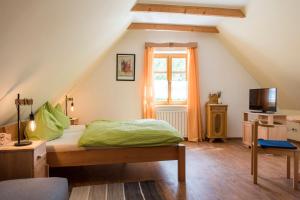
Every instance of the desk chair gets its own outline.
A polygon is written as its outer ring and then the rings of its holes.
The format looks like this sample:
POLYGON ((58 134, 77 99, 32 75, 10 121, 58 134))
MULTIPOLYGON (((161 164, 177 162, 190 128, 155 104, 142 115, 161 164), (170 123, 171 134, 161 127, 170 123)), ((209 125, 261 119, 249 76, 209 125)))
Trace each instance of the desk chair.
POLYGON ((291 143, 287 141, 280 141, 270 140, 258 139, 258 126, 267 127, 274 127, 274 125, 266 124, 264 124, 259 121, 255 121, 252 125, 252 131, 251 154, 251 173, 253 176, 253 183, 257 185, 258 165, 258 152, 269 154, 283 155, 287 156, 287 177, 289 180, 290 176, 290 163, 291 157, 293 158, 294 162, 293 161, 294 166, 293 183, 293 188, 296 190, 298 186, 298 172, 299 154, 299 150, 296 146, 291 143))

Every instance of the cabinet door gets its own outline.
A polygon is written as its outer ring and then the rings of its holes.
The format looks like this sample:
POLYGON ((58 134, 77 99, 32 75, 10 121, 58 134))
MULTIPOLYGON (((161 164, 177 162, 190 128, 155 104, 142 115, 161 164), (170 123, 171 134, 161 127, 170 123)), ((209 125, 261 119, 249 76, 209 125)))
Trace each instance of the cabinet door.
POLYGON ((224 134, 226 133, 225 128, 226 128, 225 125, 226 121, 225 120, 225 112, 212 112, 211 118, 212 123, 211 126, 212 136, 215 137, 223 137, 227 136, 224 134))
POLYGON ((276 126, 272 128, 269 128, 269 139, 272 140, 287 140, 287 127, 285 126, 276 126))
POLYGON ((44 154, 44 155, 40 157, 38 161, 35 163, 34 168, 34 175, 35 179, 37 177, 47 177, 48 175, 48 167, 46 159, 46 154, 44 154))
POLYGON ((243 143, 249 146, 251 146, 252 138, 252 124, 250 123, 244 122, 243 125, 243 143))
POLYGON ((258 136, 257 134, 259 140, 260 139, 265 139, 265 140, 269 139, 269 129, 270 128, 266 127, 259 126, 258 129, 258 136))
POLYGON ((5 152, 1 152, 0 155, 0 180, 16 179, 21 178, 32 178, 33 176, 33 172, 32 168, 33 162, 32 156, 33 152, 31 151, 9 151, 5 152))

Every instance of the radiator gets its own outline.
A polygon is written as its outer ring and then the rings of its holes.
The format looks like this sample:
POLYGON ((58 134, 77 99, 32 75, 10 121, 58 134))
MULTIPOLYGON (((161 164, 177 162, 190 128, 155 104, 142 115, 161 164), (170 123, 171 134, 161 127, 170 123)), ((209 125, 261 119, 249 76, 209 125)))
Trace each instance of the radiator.
POLYGON ((156 108, 156 119, 167 121, 170 124, 175 128, 176 128, 181 135, 183 137, 187 137, 187 111, 185 107, 181 108, 168 108, 162 107, 164 108, 156 108))

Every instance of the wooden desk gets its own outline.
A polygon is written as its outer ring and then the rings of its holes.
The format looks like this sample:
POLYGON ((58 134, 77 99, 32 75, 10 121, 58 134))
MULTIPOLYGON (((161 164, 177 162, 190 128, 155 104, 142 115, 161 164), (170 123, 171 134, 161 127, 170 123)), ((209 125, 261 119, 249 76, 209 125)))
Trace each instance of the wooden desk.
POLYGON ((300 119, 287 119, 288 122, 300 123, 300 119))
POLYGON ((265 123, 266 124, 271 124, 275 126, 269 127, 265 127, 259 126, 258 134, 258 138, 260 139, 277 140, 287 140, 288 134, 287 126, 286 124, 287 120, 287 116, 286 115, 278 114, 256 113, 248 112, 244 112, 243 115, 243 143, 248 147, 252 146, 251 145, 252 137, 252 128, 253 120, 259 120, 265 123))

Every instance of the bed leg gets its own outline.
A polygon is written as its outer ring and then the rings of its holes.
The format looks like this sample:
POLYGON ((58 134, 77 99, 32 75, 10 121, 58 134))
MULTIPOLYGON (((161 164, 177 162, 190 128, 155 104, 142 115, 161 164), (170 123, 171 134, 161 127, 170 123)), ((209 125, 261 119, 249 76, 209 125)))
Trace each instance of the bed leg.
POLYGON ((186 176, 186 171, 185 167, 186 163, 185 156, 185 149, 186 149, 184 145, 179 145, 178 152, 178 181, 181 182, 185 182, 186 176))

